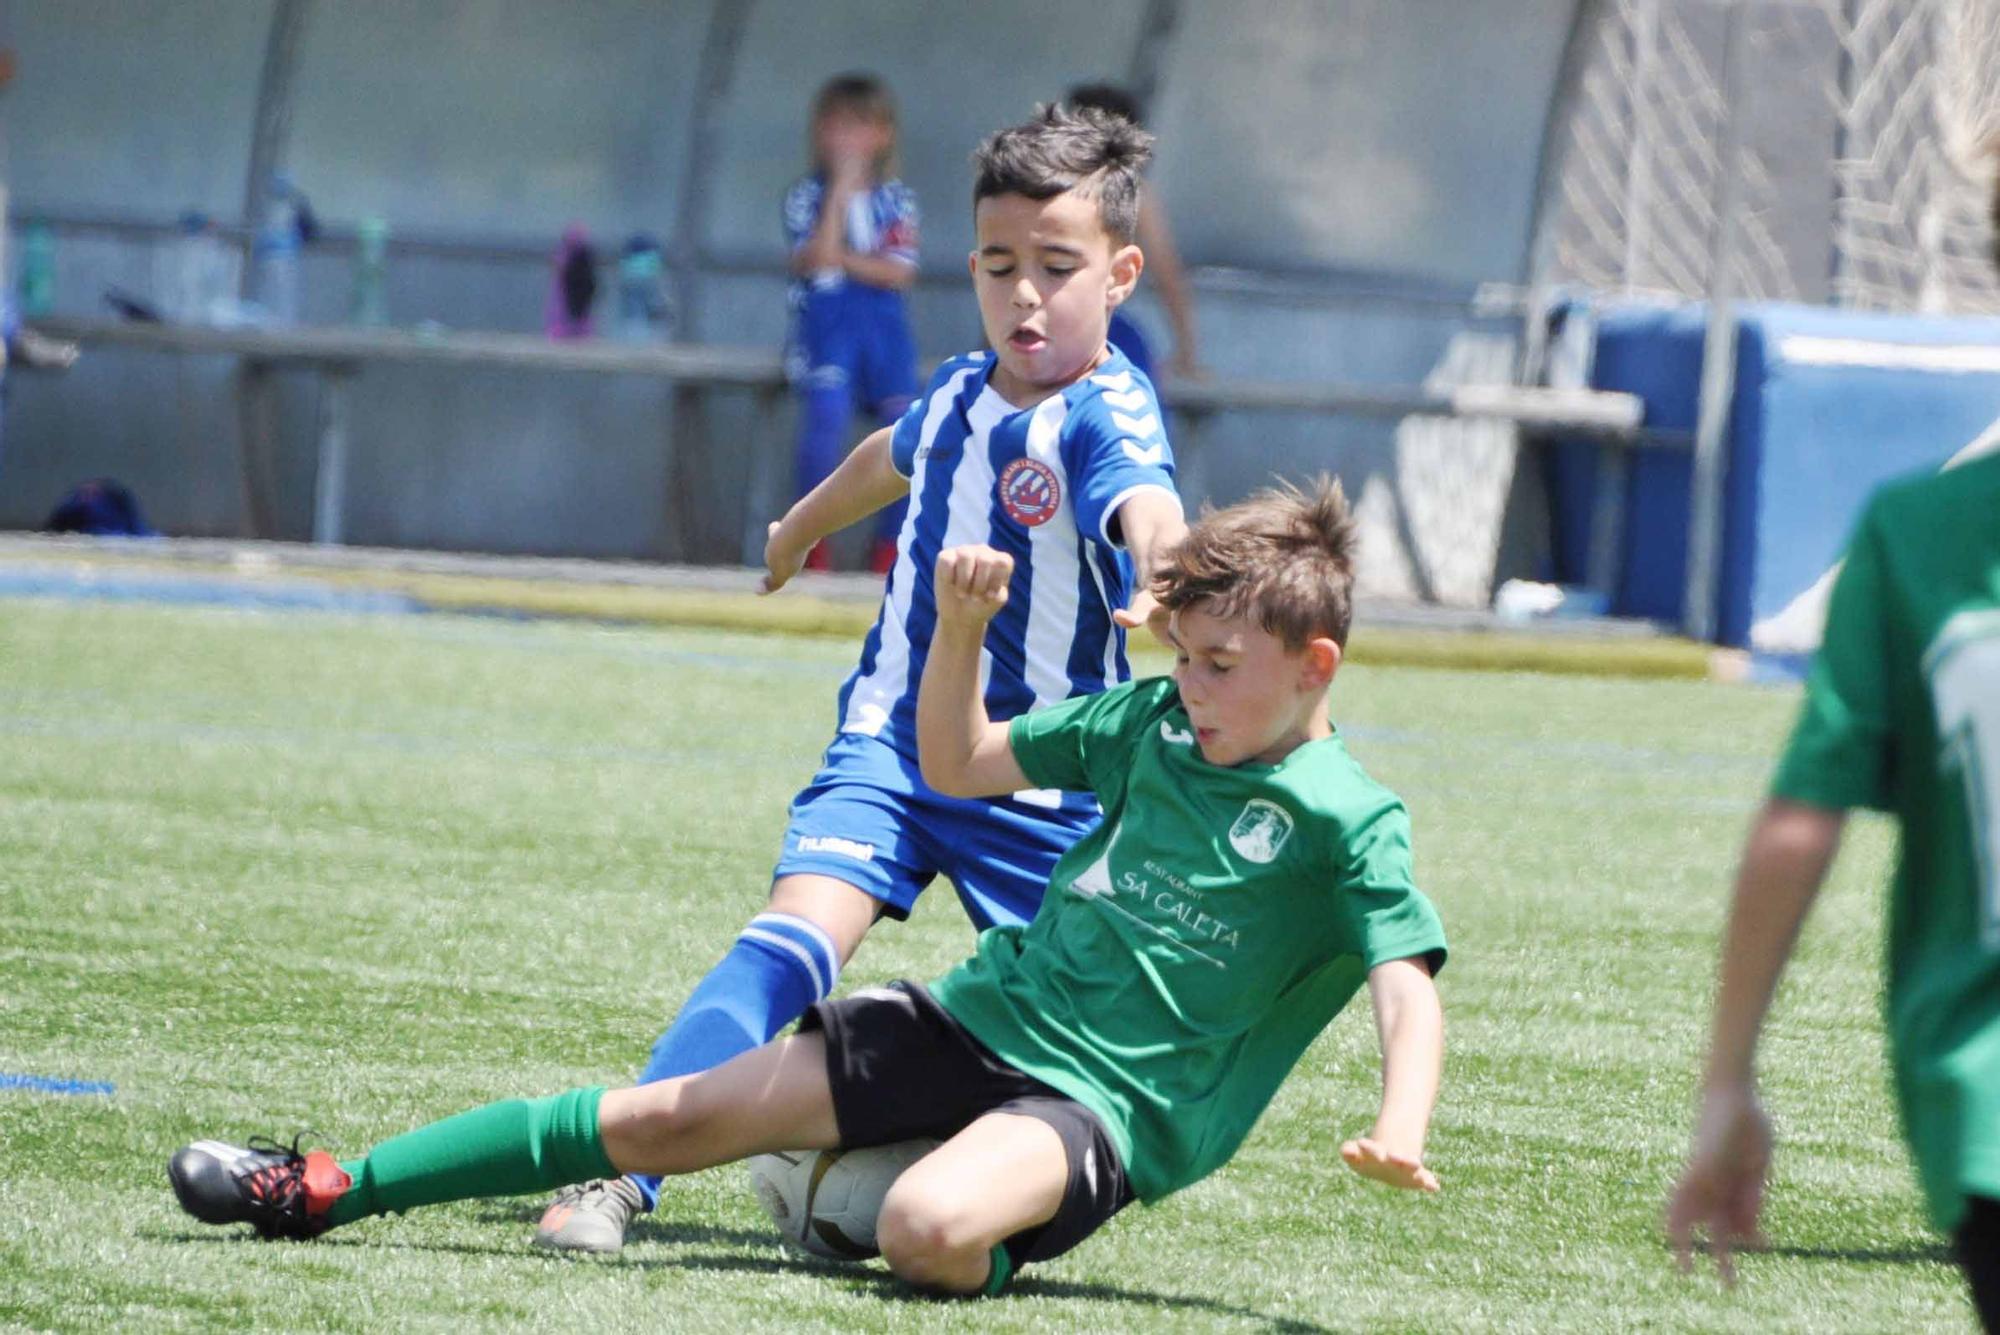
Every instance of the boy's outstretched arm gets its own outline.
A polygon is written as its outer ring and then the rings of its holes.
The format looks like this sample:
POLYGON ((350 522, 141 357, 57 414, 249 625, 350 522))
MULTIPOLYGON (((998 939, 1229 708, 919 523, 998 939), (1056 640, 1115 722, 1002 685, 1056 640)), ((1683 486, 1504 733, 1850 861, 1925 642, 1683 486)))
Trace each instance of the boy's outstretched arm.
POLYGON ((783 518, 769 525, 765 553, 766 573, 759 586, 760 595, 775 592, 797 575, 813 547, 823 538, 878 511, 908 493, 910 481, 894 469, 891 452, 892 428, 884 427, 865 437, 829 476, 790 508, 783 518))
POLYGON ((1383 1095, 1376 1122, 1368 1136, 1344 1142, 1340 1153, 1349 1166, 1362 1175, 1398 1187, 1429 1192, 1439 1191, 1438 1179, 1423 1163, 1424 1143, 1441 1076, 1443 1052, 1442 1008, 1428 966, 1421 957, 1386 961, 1369 971, 1368 983, 1383 1055, 1383 1095))
POLYGON ((1732 1246, 1758 1241, 1758 1221, 1771 1154, 1770 1127, 1756 1093, 1754 1059, 1759 1032, 1800 929, 1838 849, 1845 813, 1774 798, 1762 810, 1746 844, 1722 948, 1721 972, 1699 1117, 1689 1160, 1669 1201, 1666 1222, 1669 1240, 1683 1269, 1690 1269, 1693 1234, 1703 1228, 1725 1280, 1733 1280, 1732 1246))
POLYGON ((986 626, 1006 602, 1014 564, 1011 556, 984 545, 953 547, 940 553, 934 574, 937 620, 919 687, 917 722, 920 769, 925 782, 937 792, 954 797, 994 796, 1032 787, 1012 753, 1008 724, 991 722, 982 697, 980 661, 986 626))
POLYGON ((1188 531, 1179 497, 1161 488, 1148 487, 1132 494, 1117 509, 1116 520, 1121 538, 1132 559, 1135 575, 1135 590, 1129 608, 1113 610, 1114 619, 1127 630, 1149 625, 1159 642, 1167 645, 1166 616, 1150 589, 1152 576, 1188 531))

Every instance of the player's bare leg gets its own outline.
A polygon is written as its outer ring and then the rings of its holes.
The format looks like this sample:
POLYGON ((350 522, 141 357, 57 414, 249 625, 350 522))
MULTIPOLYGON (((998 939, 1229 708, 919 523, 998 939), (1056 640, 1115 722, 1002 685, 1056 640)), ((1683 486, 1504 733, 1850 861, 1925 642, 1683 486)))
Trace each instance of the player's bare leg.
POLYGON ((726 1163, 768 1150, 829 1148, 840 1143, 827 1074, 824 1036, 811 1033, 787 1037, 742 1055, 711 1071, 606 1093, 599 1107, 599 1130, 608 1157, 622 1172, 674 1175, 726 1163))
POLYGON ((980 1118, 905 1172, 886 1196, 876 1232, 883 1257, 898 1276, 919 1287, 964 1294, 981 1292, 991 1276, 993 1248, 1006 1238, 1054 1218, 1068 1183, 1068 1162, 1061 1136, 1043 1120, 1018 1114, 991 1113, 980 1118))
POLYGON ((767 903, 770 911, 789 914, 812 921, 832 939, 843 965, 848 962, 882 911, 882 902, 848 882, 829 876, 813 873, 793 873, 774 880, 767 903))

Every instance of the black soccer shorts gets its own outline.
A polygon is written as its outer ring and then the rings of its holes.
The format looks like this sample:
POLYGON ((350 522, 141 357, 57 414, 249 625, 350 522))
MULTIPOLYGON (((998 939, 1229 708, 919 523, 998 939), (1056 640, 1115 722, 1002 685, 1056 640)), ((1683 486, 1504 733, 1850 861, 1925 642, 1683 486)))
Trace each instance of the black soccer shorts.
POLYGON ((926 1136, 950 1138, 984 1114, 999 1112, 1033 1117, 1051 1127, 1061 1140, 1067 1157, 1068 1179, 1061 1202, 1051 1220, 1008 1238, 1004 1244, 1015 1265, 1050 1259, 1070 1250, 1134 1199, 1122 1160, 1101 1120, 1081 1103, 1005 1063, 985 1048, 922 985, 901 981, 811 1006, 800 1021, 800 1032, 823 1031, 835 1118, 844 1147, 866 1147, 926 1136))

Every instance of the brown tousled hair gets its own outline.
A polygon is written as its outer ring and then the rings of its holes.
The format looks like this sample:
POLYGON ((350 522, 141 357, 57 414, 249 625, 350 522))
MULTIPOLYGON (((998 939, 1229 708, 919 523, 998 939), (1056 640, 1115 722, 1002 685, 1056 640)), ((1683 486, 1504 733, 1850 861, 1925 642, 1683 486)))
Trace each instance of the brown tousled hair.
POLYGON ((1352 620, 1352 585, 1358 533, 1339 481, 1322 474, 1305 490, 1283 481, 1225 509, 1203 513, 1154 577, 1151 591, 1170 612, 1199 605, 1206 614, 1224 618, 1249 617, 1295 652, 1317 637, 1327 637, 1344 647, 1352 620))

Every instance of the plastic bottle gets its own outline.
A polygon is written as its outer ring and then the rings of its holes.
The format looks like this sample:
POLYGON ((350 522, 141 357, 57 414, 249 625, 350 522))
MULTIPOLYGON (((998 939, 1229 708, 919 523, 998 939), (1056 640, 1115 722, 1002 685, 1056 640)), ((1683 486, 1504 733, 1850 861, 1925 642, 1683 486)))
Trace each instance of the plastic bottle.
POLYGON ((175 240, 160 251, 155 273, 155 300, 164 318, 177 323, 209 323, 216 300, 226 295, 222 290, 223 276, 220 242, 211 219, 196 210, 181 215, 175 240))
POLYGON ((56 240, 53 230, 45 225, 36 225, 26 229, 23 239, 19 276, 20 313, 25 319, 51 314, 55 301, 56 240))
POLYGON ((579 224, 571 224, 565 231, 552 261, 551 284, 545 312, 545 327, 549 337, 556 339, 591 338, 595 332, 592 311, 597 292, 596 257, 587 230, 579 224))
POLYGON ((293 184, 284 173, 273 173, 264 214, 254 244, 257 284, 257 299, 268 322, 280 326, 297 324, 300 312, 300 270, 302 243, 301 210, 293 184))
POLYGON ((666 306, 662 281, 663 259, 658 243, 646 234, 635 234, 627 243, 619 268, 619 315, 617 328, 621 339, 634 342, 657 341, 664 333, 666 306))
POLYGON ((378 216, 362 218, 357 227, 356 244, 349 316, 355 325, 380 327, 388 324, 386 285, 386 258, 389 227, 385 219, 378 216))

